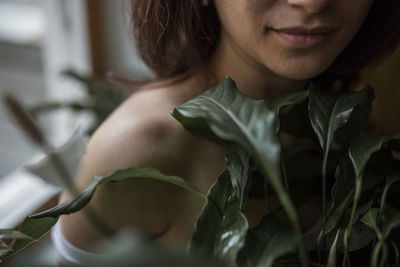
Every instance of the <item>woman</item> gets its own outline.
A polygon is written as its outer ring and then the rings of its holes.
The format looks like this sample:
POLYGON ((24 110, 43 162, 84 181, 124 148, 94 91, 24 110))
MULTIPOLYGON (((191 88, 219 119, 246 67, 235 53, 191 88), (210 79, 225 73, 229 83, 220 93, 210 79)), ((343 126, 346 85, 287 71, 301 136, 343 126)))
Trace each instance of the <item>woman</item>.
MULTIPOLYGON (((348 90, 362 68, 390 54, 399 44, 400 1, 396 0, 377 1, 369 0, 201 0, 150 0, 146 1, 132 1, 136 40, 143 59, 155 73, 157 79, 145 86, 126 101, 107 119, 91 138, 83 159, 78 184, 79 189, 84 188, 95 175, 104 175, 118 169, 133 167, 154 167, 166 174, 179 176, 194 184, 206 193, 224 167, 225 148, 211 142, 194 137, 169 115, 169 111, 214 86, 226 75, 234 79, 242 93, 254 99, 268 98, 303 89, 311 79, 334 90, 348 90)), ((123 183, 105 185, 99 188, 90 205, 115 232, 125 227, 133 227, 168 245, 184 246, 188 241, 204 202, 196 196, 168 183, 145 179, 132 179, 123 183)), ((61 218, 61 231, 67 242, 80 249, 91 250, 92 245, 105 237, 95 229, 82 212, 61 218)), ((320 217, 320 208, 317 202, 311 202, 299 212, 304 229, 308 228, 320 217)), ((259 202, 255 201, 247 205, 245 212, 251 226, 255 225, 268 210, 259 202)), ((61 201, 68 199, 70 195, 63 193, 61 201)))

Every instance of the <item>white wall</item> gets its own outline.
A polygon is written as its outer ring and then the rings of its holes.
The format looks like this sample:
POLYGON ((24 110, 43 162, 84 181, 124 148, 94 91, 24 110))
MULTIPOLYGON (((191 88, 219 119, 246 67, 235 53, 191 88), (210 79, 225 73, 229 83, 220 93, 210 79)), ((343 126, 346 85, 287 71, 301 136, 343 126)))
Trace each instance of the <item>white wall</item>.
POLYGON ((101 6, 101 14, 102 22, 101 26, 102 32, 102 39, 104 51, 104 62, 108 70, 116 73, 128 78, 139 79, 151 76, 150 72, 139 58, 136 51, 132 34, 132 28, 129 11, 129 1, 123 0, 100 0, 101 6))
MULTIPOLYGON (((80 84, 60 74, 67 68, 71 68, 76 71, 83 74, 88 74, 92 73, 91 64, 86 5, 85 1, 79 0, 44 0, 46 15, 47 32, 43 47, 44 74, 47 92, 47 99, 52 100, 66 101, 79 98, 83 98, 84 94, 80 84)), ((48 131, 52 138, 54 143, 59 144, 65 141, 71 135, 75 128, 73 115, 67 111, 60 111, 51 115, 51 126, 48 131)))

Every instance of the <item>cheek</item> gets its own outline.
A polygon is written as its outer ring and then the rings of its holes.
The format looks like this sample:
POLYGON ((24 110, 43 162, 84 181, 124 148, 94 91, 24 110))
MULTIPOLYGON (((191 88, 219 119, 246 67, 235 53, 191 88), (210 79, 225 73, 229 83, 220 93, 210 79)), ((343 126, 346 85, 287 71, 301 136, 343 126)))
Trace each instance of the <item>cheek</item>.
POLYGON ((271 0, 214 0, 215 5, 220 21, 222 25, 222 29, 231 35, 240 37, 244 38, 250 31, 254 33, 258 31, 262 24, 262 19, 265 15, 266 3, 271 2, 271 0))
POLYGON ((354 1, 349 1, 350 5, 346 2, 342 2, 341 7, 341 17, 344 18, 343 25, 347 35, 347 39, 352 39, 356 34, 360 28, 368 14, 374 0, 352 0, 354 1))

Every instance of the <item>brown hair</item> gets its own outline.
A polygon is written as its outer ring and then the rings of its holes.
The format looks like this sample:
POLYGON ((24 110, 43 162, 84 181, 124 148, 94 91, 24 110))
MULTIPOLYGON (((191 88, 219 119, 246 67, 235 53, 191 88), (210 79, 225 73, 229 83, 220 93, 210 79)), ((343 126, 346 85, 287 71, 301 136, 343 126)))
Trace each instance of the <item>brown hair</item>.
MULTIPOLYGON (((207 6, 202 6, 200 0, 132 0, 132 18, 134 26, 134 34, 140 54, 144 61, 155 73, 158 78, 169 78, 195 69, 205 64, 212 54, 218 43, 220 30, 220 23, 215 9, 212 3, 207 6)), ((392 53, 397 47, 400 41, 400 0, 375 0, 366 19, 358 33, 353 40, 325 72, 315 79, 319 81, 351 80, 365 67, 379 62, 392 53)))

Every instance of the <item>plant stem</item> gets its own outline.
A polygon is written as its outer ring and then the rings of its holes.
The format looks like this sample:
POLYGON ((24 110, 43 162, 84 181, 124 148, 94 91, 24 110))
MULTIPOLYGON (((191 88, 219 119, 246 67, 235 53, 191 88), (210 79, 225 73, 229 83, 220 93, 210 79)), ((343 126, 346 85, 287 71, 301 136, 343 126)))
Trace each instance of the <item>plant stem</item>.
POLYGON ((387 246, 385 242, 383 242, 382 248, 383 246, 382 253, 382 254, 380 262, 379 267, 384 267, 385 265, 386 260, 388 255, 386 254, 388 254, 387 250, 387 246))
MULTIPOLYGON (((42 147, 43 151, 47 154, 51 163, 54 167, 56 171, 69 193, 74 197, 79 194, 79 192, 73 182, 72 176, 70 175, 69 171, 62 160, 57 154, 53 153, 51 147, 47 144, 42 147)), ((87 206, 82 212, 87 218, 94 226, 99 233, 105 236, 110 236, 113 232, 109 226, 104 222, 90 206, 87 206)))
POLYGON ((297 217, 296 212, 290 200, 286 194, 280 194, 279 197, 280 201, 286 212, 293 226, 295 231, 296 237, 299 243, 299 253, 301 265, 302 267, 308 266, 308 258, 306 252, 301 230, 300 224, 297 217))
POLYGON ((326 149, 324 153, 324 156, 322 166, 322 201, 323 205, 322 209, 323 219, 323 225, 325 228, 326 214, 326 178, 327 180, 326 173, 327 164, 328 154, 328 149, 326 149))
POLYGON ((290 191, 289 186, 288 179, 287 175, 285 162, 283 157, 281 154, 281 164, 283 179, 286 191, 290 196, 290 191))
POLYGON ((379 241, 374 248, 371 259, 371 267, 377 267, 379 256, 381 245, 382 245, 380 241, 379 241))
MULTIPOLYGON (((9 94, 4 97, 5 104, 17 120, 20 127, 27 135, 49 158, 60 178, 63 184, 74 197, 79 193, 75 186, 71 175, 60 157, 54 153, 45 136, 36 122, 30 115, 19 101, 9 94)), ((93 224, 100 233, 106 236, 110 235, 112 232, 105 222, 88 206, 83 212, 87 217, 89 221, 93 224)))
POLYGON ((348 259, 348 244, 350 237, 354 220, 356 210, 361 193, 362 185, 362 179, 360 178, 356 178, 355 189, 354 198, 352 207, 350 220, 348 225, 344 233, 344 256, 342 266, 345 267, 348 259))
POLYGON ((391 240, 390 241, 390 242, 394 250, 395 254, 395 261, 394 266, 397 266, 399 262, 399 251, 396 244, 391 240))
MULTIPOLYGON (((322 210, 323 224, 323 228, 321 229, 325 229, 326 223, 326 174, 327 162, 329 150, 328 148, 325 148, 324 153, 322 165, 322 210)), ((319 262, 324 261, 324 259, 322 259, 322 254, 320 249, 321 247, 321 239, 322 241, 322 246, 324 250, 326 247, 326 236, 324 236, 322 231, 321 231, 317 241, 317 251, 319 262)))
MULTIPOLYGON (((261 162, 261 165, 264 176, 269 178, 269 182, 277 194, 278 198, 286 213, 294 229, 297 241, 299 242, 299 254, 301 266, 305 267, 309 266, 308 261, 307 253, 306 253, 304 241, 302 237, 302 233, 299 221, 297 215, 296 211, 288 195, 285 191, 283 187, 280 179, 279 174, 272 170, 276 168, 270 168, 270 166, 264 162, 261 162)), ((257 158, 261 158, 260 156, 257 158)))

